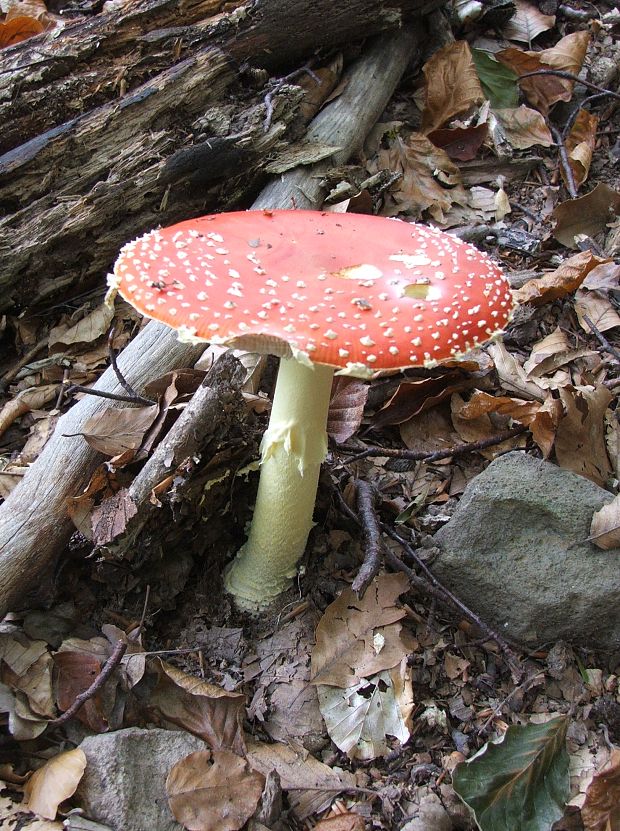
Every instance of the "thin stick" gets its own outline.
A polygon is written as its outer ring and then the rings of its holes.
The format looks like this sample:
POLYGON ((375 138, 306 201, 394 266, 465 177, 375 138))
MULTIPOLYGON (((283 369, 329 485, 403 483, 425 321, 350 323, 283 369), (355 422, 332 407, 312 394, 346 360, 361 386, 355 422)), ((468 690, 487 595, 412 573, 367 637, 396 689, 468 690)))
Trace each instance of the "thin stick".
POLYGON ((620 352, 615 347, 610 344, 600 330, 596 326, 590 318, 584 313, 583 318, 588 326, 605 351, 612 355, 620 365, 620 352))
MULTIPOLYGON (((442 459, 488 448, 528 431, 526 426, 520 425, 497 434, 493 437, 475 442, 465 443, 444 450, 429 452, 404 449, 385 448, 377 446, 371 446, 361 453, 357 453, 344 461, 344 464, 350 464, 367 457, 380 456, 385 456, 410 460, 432 462, 442 459)), ((346 452, 353 452, 344 447, 340 449, 346 452)))
POLYGON ((550 129, 558 148, 560 159, 564 172, 566 180, 566 186, 570 196, 574 199, 578 194, 577 186, 573 174, 564 140, 559 130, 554 126, 550 124, 550 129))
POLYGON ((103 686, 114 670, 120 663, 124 655, 128 645, 119 639, 116 644, 112 652, 98 675, 90 686, 83 692, 78 695, 71 706, 63 713, 58 717, 49 721, 47 726, 61 726, 71 719, 81 708, 103 686))
POLYGON ((608 89, 599 86, 593 83, 580 78, 572 73, 562 70, 546 69, 542 69, 523 74, 518 77, 518 81, 528 77, 541 76, 554 76, 569 80, 582 85, 588 88, 620 100, 620 94, 608 89))
POLYGON ((357 502, 358 516, 363 530, 364 546, 364 560, 352 585, 352 590, 356 592, 357 596, 361 599, 380 568, 383 558, 383 546, 381 538, 381 528, 377 517, 375 505, 377 496, 376 488, 364 480, 356 479, 355 484, 357 495, 357 502))

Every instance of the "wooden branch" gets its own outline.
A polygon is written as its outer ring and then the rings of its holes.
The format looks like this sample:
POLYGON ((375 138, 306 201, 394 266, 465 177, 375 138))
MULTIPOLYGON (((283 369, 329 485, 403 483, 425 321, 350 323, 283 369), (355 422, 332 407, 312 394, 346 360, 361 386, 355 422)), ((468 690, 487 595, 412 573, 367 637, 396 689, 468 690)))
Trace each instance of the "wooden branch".
MULTIPOLYGON (((66 498, 76 495, 85 485, 101 457, 80 437, 64 438, 64 434, 79 432, 85 420, 107 406, 103 399, 88 397, 78 402, 60 421, 55 433, 20 484, 0 507, 0 617, 11 609, 19 609, 23 592, 37 582, 38 577, 63 549, 74 529, 64 506, 66 498)), ((407 30, 391 35, 381 36, 349 70, 342 94, 324 109, 311 126, 311 133, 317 141, 326 142, 338 135, 339 157, 345 159, 358 148, 388 102, 418 43, 418 36, 407 30)), ((179 342, 168 327, 151 322, 140 332, 119 357, 119 365, 124 376, 134 389, 142 391, 145 385, 165 372, 192 362, 202 350, 179 342)), ((268 186, 254 204, 255 209, 293 206, 300 195, 304 195, 304 205, 319 207, 324 196, 317 184, 317 165, 283 175, 285 185, 268 186), (314 203, 307 194, 316 194, 314 203)), ((108 369, 96 385, 100 390, 121 391, 113 370, 108 369)))

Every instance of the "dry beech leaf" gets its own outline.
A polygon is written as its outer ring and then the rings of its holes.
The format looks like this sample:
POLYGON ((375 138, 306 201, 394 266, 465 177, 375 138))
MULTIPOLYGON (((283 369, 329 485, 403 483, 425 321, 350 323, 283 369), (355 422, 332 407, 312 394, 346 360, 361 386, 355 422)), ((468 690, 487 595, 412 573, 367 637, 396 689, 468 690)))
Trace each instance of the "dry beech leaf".
POLYGON ((503 29, 503 35, 508 39, 529 44, 540 34, 552 28, 555 24, 555 16, 542 13, 537 7, 523 0, 514 0, 516 9, 515 13, 503 29))
POLYGON ((539 306, 566 297, 578 288, 592 269, 607 261, 594 255, 589 251, 584 251, 569 258, 556 269, 540 278, 533 279, 524 284, 521 288, 513 292, 513 297, 517 303, 528 303, 534 306, 539 306))
POLYGON ((515 357, 508 352, 502 342, 491 342, 486 349, 492 358, 502 386, 507 391, 516 393, 520 398, 544 401, 546 395, 539 385, 529 379, 524 370, 515 357))
POLYGON ((246 759, 228 750, 195 751, 178 762, 171 769, 166 781, 166 788, 170 809, 176 820, 183 824, 189 831, 239 831, 256 810, 265 782, 265 777, 260 773, 251 769, 246 759))
POLYGON ((514 149, 526 149, 535 145, 549 147, 553 145, 553 138, 542 114, 538 111, 524 105, 514 108, 494 110, 494 113, 498 119, 507 139, 514 149))
POLYGON ((603 487, 611 474, 611 465, 607 454, 605 440, 605 421, 606 411, 613 397, 609 390, 600 385, 595 387, 589 386, 568 386, 558 389, 566 414, 560 422, 556 433, 555 452, 560 466, 592 480, 603 487))
POLYGON ((406 614, 403 609, 395 605, 398 596, 408 589, 409 582, 405 575, 399 573, 379 576, 373 581, 361 600, 349 588, 345 589, 335 601, 328 606, 316 629, 316 645, 312 651, 312 684, 325 684, 346 688, 359 684, 361 680, 384 670, 394 668, 409 651, 407 638, 399 622, 406 614))
POLYGON ((358 379, 339 376, 334 379, 330 401, 327 428, 328 435, 340 444, 348 440, 360 427, 369 390, 368 384, 358 379))
POLYGON ((128 451, 135 451, 139 449, 147 432, 154 422, 159 412, 158 405, 144 407, 119 409, 111 407, 88 419, 83 426, 82 435, 89 445, 102 454, 110 456, 116 456, 128 451))
MULTIPOLYGON (((475 398, 470 405, 456 392, 451 398, 451 414, 453 426, 462 440, 468 443, 482 441, 489 438, 501 429, 494 425, 489 415, 493 410, 486 411, 484 407, 478 406, 482 401, 475 398), (465 411, 465 416, 461 415, 465 411)), ((524 444, 525 436, 517 436, 478 452, 488 459, 493 459, 509 450, 514 449, 524 444)))
POLYGON ((585 319, 585 315, 589 318, 597 329, 602 332, 620 326, 620 316, 608 297, 597 291, 589 291, 582 288, 575 293, 575 310, 581 327, 585 332, 590 333, 591 329, 585 319))
MULTIPOLYGON (((570 166, 577 186, 581 185, 587 178, 595 146, 597 129, 599 120, 597 116, 584 109, 580 109, 576 119, 565 141, 570 166)), ((562 167, 562 176, 566 182, 565 170, 562 167)))
POLYGON ((114 309, 107 304, 103 303, 85 316, 72 326, 60 326, 52 329, 49 336, 48 344, 51 351, 56 351, 70 345, 91 343, 109 332, 114 315, 114 309))
POLYGON ((230 692, 190 675, 158 659, 155 664, 159 681, 149 697, 149 706, 166 720, 202 739, 214 750, 231 749, 240 754, 246 753, 242 726, 245 713, 245 696, 239 693, 230 692))
POLYGON ((488 126, 485 122, 476 126, 467 127, 442 128, 434 130, 428 134, 429 140, 437 147, 443 149, 452 160, 463 161, 470 161, 476 157, 488 134, 488 126))
POLYGON ((620 494, 609 503, 605 505, 598 511, 594 513, 590 529, 590 535, 589 540, 602 549, 607 550, 614 548, 620 547, 620 494))
POLYGON ((41 22, 29 16, 17 16, 0 24, 0 49, 13 45, 43 32, 45 28, 41 22))
POLYGON ((609 760, 601 770, 595 774, 587 790, 585 802, 581 809, 584 831, 617 831, 620 827, 620 749, 613 747, 609 760))
POLYGON ((61 753, 51 759, 42 767, 35 771, 24 787, 26 802, 24 806, 34 813, 51 820, 55 819, 59 805, 74 794, 86 767, 86 756, 80 748, 75 749, 61 753))
POLYGON ((601 182, 590 192, 580 197, 565 201, 556 207, 553 213, 553 218, 557 221, 552 235, 566 247, 577 248, 575 238, 578 234, 593 237, 605 229, 608 223, 612 222, 620 212, 620 193, 607 185, 601 182))
POLYGON ((365 827, 365 823, 363 817, 358 814, 348 812, 337 815, 320 820, 314 827, 314 831, 364 831, 365 827))
POLYGON ((286 791, 291 811, 300 822, 330 806, 340 790, 346 790, 356 785, 354 776, 348 771, 331 767, 318 760, 302 748, 280 743, 267 744, 249 740, 247 756, 253 768, 266 776, 274 769, 280 777, 282 789, 286 791))
POLYGON ((428 133, 443 126, 456 116, 468 113, 474 106, 483 102, 485 98, 475 66, 468 43, 464 41, 456 41, 446 45, 433 54, 423 67, 423 71, 426 81, 425 101, 422 120, 422 132, 428 133))
POLYGON ((0 436, 19 418, 29 412, 43 408, 51 401, 55 399, 58 394, 59 385, 54 384, 37 387, 33 387, 21 391, 13 398, 4 405, 0 411, 0 436))

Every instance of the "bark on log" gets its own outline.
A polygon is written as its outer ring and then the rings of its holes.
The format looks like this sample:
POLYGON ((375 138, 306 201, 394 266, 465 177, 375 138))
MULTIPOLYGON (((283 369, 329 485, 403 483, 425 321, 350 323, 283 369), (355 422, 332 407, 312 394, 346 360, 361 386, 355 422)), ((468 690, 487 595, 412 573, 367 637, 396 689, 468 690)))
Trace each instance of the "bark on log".
POLYGON ((276 112, 268 134, 263 133, 265 91, 248 68, 293 69, 317 50, 351 44, 373 33, 400 26, 404 19, 440 5, 441 0, 356 0, 336 4, 329 0, 256 0, 219 16, 222 0, 140 0, 115 13, 103 14, 0 51, 0 259, 0 309, 38 303, 76 283, 86 289, 110 268, 120 244, 154 226, 251 202, 266 154, 291 133, 300 103, 296 88, 284 87, 276 98, 276 112))
MULTIPOLYGON (((53 436, 20 484, 0 508, 0 617, 11 609, 19 608, 22 595, 67 543, 73 529, 65 508, 65 498, 78 494, 101 458, 81 437, 64 438, 64 434, 77 433, 86 419, 109 405, 101 399, 86 397, 76 404, 61 418, 53 436)), ((311 134, 325 142, 337 134, 341 158, 345 159, 359 148, 368 132, 384 109, 418 42, 418 36, 408 29, 395 34, 383 36, 349 69, 343 93, 326 107, 311 126, 311 134)), ((168 327, 151 322, 138 335, 119 357, 119 366, 134 389, 142 391, 145 385, 166 371, 193 362, 201 348, 180 343, 168 327)), ((264 192, 255 203, 256 208, 291 207, 302 193, 313 208, 321 205, 321 193, 316 190, 316 169, 307 167, 298 172, 294 171, 284 177, 285 185, 277 185, 264 192)), ((118 381, 112 370, 108 369, 96 384, 97 389, 120 393, 118 381)))

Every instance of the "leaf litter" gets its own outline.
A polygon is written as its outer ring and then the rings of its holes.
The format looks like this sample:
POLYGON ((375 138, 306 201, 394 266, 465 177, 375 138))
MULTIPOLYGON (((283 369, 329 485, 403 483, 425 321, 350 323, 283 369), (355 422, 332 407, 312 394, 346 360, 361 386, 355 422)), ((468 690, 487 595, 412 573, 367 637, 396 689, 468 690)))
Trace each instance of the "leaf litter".
MULTIPOLYGON (((207 488, 209 477, 177 471, 158 493, 160 513, 127 556, 106 555, 71 564, 61 598, 76 597, 80 610, 52 606, 47 622, 34 624, 33 613, 5 621, 0 636, 0 709, 15 742, 45 742, 46 729, 100 674, 120 638, 128 647, 126 656, 74 717, 91 731, 102 732, 138 722, 180 728, 204 738, 211 750, 180 762, 169 780, 169 798, 186 828, 240 829, 261 802, 264 780, 276 770, 295 822, 358 831, 361 819, 380 827, 400 827, 403 815, 412 827, 461 828, 466 821, 449 781, 476 813, 479 828, 503 828, 486 814, 492 802, 504 816, 532 814, 530 829, 546 829, 562 813, 567 781, 565 747, 571 751, 571 793, 586 830, 617 825, 618 676, 603 658, 554 644, 528 658, 529 675, 519 686, 503 671, 497 647, 464 618, 455 625, 424 601, 401 575, 381 575, 361 599, 348 588, 362 558, 358 534, 326 520, 334 487, 347 499, 348 475, 337 453, 318 507, 326 524, 315 532, 324 559, 313 582, 302 578, 319 612, 299 606, 288 621, 269 621, 248 645, 227 626, 229 614, 212 590, 217 564, 201 575, 190 568, 218 543, 233 552, 249 514, 249 478, 257 442, 241 429, 211 456, 236 473, 207 488), (171 663, 145 653, 135 633, 143 613, 145 585, 152 587, 146 627, 151 644, 173 652, 171 663), (200 517, 200 530, 185 557, 168 558, 195 525, 190 516, 200 517), (510 793, 484 773, 490 758, 493 777, 505 771, 513 783, 510 793), (537 786, 544 775, 558 782, 553 795, 537 786), (155 620, 161 614, 182 620, 170 629, 155 620), (565 720, 547 716, 572 713, 567 736, 565 720), (254 735, 248 738, 243 719, 249 714, 254 735)), ((355 169, 371 208, 385 215, 427 220, 466 236, 483 223, 482 243, 507 239, 493 250, 513 275, 519 307, 504 343, 493 343, 459 369, 445 365, 415 378, 381 379, 371 386, 343 381, 333 395, 329 435, 341 446, 363 450, 370 435, 380 446, 447 452, 437 461, 393 459, 379 455, 358 462, 359 474, 376 483, 383 505, 407 528, 426 535, 448 520, 454 497, 498 451, 517 446, 527 448, 616 492, 620 465, 617 390, 618 269, 620 193, 607 161, 613 157, 617 118, 609 102, 584 101, 574 80, 548 71, 580 75, 617 45, 614 27, 593 17, 587 28, 518 0, 515 13, 499 31, 477 32, 436 49, 422 68, 418 109, 408 88, 400 91, 355 169), (528 432, 465 458, 449 455, 457 441, 481 441, 516 423, 528 432), (534 154, 527 177, 503 179, 507 157, 516 171, 526 151, 534 154), (558 129, 567 155, 564 165, 556 143, 558 129), (530 270, 531 279, 519 284, 518 273, 530 270)), ((115 325, 115 347, 122 348, 136 326, 135 314, 122 305, 113 314, 95 296, 83 306, 49 321, 25 317, 7 320, 16 358, 2 363, 8 392, 0 411, 3 454, 0 494, 9 493, 50 436, 68 385, 91 386, 108 362, 107 333, 115 325), (21 367, 17 356, 39 345, 38 354, 21 367)), ((191 370, 162 378, 145 393, 156 402, 151 408, 111 409, 84 427, 85 438, 108 458, 70 508, 77 527, 72 550, 88 555, 92 538, 102 548, 130 528, 124 489, 180 413, 205 374, 191 370)), ((77 750, 41 765, 24 788, 30 810, 51 818, 74 791, 82 771, 77 750)), ((41 4, 20 4, 21 18, 3 20, 0 46, 58 24, 41 4)), ((616 498, 592 518, 591 541, 607 550, 618 546, 620 522, 616 498)), ((246 401, 259 412, 269 405, 269 384, 260 387, 261 367, 246 401)), ((325 67, 332 96, 342 67, 325 67)), ((333 174, 342 187, 350 173, 346 166, 333 174)))

